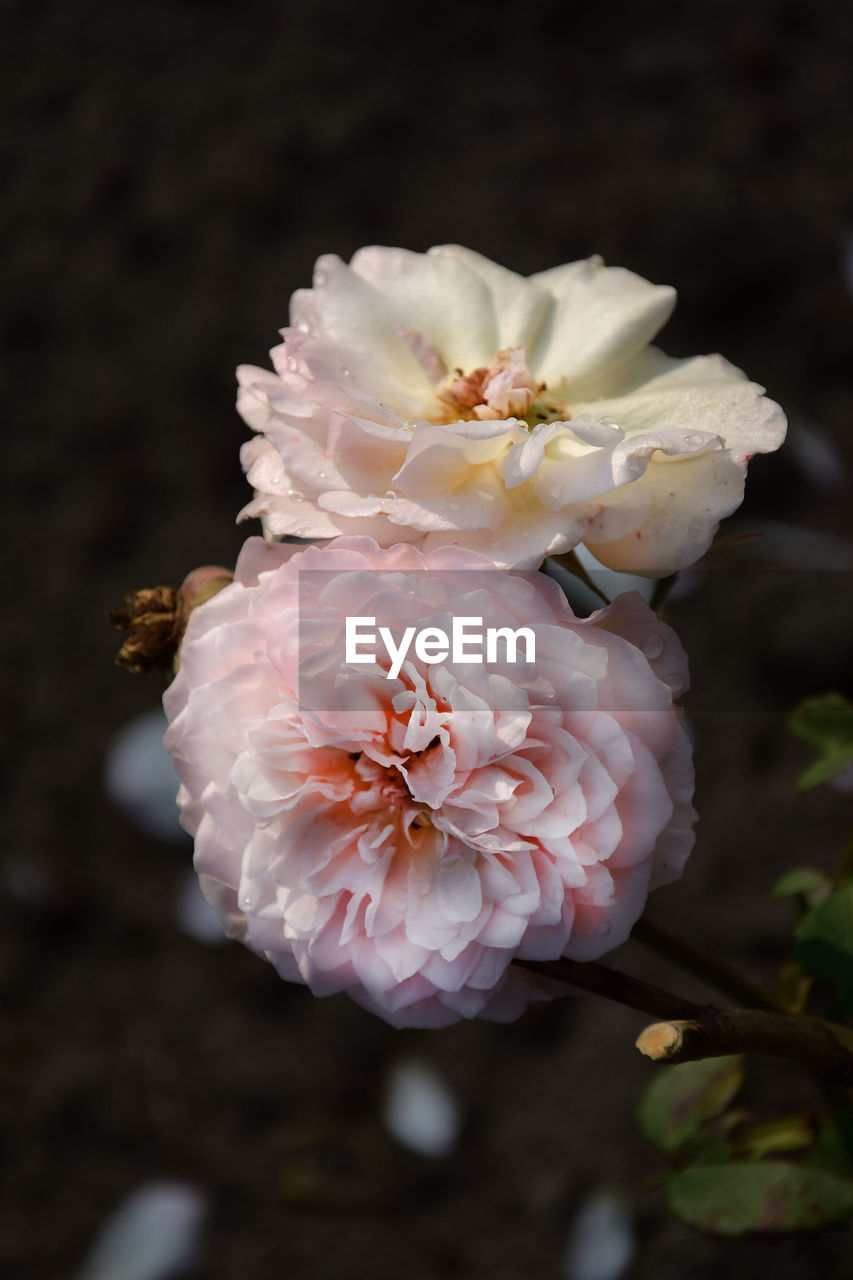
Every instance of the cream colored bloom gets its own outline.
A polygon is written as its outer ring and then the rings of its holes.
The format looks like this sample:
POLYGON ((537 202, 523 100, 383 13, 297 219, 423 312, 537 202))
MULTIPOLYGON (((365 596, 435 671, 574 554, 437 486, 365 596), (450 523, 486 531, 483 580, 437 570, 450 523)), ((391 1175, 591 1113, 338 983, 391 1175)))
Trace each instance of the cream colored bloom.
POLYGON ((382 247, 361 249, 348 266, 331 254, 318 259, 312 289, 295 292, 283 343, 271 352, 275 372, 241 366, 238 410, 259 435, 243 446, 242 459, 256 496, 241 515, 261 517, 266 535, 330 538, 342 533, 366 533, 385 546, 407 540, 426 551, 449 544, 483 551, 501 566, 537 567, 544 558, 584 542, 605 566, 655 576, 691 564, 705 552, 719 524, 742 500, 747 462, 754 453, 774 451, 784 439, 785 415, 759 388, 719 355, 674 360, 649 344, 675 305, 675 291, 591 258, 524 278, 458 246, 440 246, 422 254, 382 247))

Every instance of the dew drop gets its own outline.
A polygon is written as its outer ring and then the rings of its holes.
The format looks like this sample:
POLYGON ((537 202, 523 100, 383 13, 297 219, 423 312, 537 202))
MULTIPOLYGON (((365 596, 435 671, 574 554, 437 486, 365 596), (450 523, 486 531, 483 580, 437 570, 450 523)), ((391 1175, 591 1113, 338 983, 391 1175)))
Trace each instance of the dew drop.
POLYGON ((397 896, 394 900, 394 906, 397 911, 401 912, 405 911, 407 904, 406 898, 402 896, 397 896))
POLYGON ((612 931, 612 923, 607 920, 602 920, 597 924, 595 931, 598 935, 603 936, 610 934, 612 931))
POLYGON ((653 660, 660 656, 664 648, 664 644, 662 638, 657 635, 651 635, 642 642, 641 647, 643 653, 648 659, 653 660))
POLYGON ((394 499, 397 495, 393 489, 390 489, 385 492, 385 499, 394 499))
POLYGON ((304 334, 309 332, 310 326, 308 322, 304 318, 298 322, 296 327, 298 331, 304 334))

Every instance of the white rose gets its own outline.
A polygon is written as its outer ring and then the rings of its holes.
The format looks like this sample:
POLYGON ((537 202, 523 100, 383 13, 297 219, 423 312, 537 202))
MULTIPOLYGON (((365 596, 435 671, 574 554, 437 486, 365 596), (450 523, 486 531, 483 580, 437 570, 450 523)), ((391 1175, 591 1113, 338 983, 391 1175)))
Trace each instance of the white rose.
POLYGON ((259 435, 243 447, 242 459, 256 494, 241 516, 260 516, 267 536, 330 537, 366 533, 385 546, 407 540, 426 551, 457 544, 487 553, 500 566, 538 567, 546 555, 566 552, 582 541, 609 568, 657 576, 691 564, 705 552, 718 526, 742 501, 747 463, 753 453, 775 451, 785 436, 785 415, 742 372, 717 355, 677 360, 648 345, 673 310, 675 291, 591 258, 524 278, 458 246, 440 246, 422 254, 382 246, 361 249, 348 266, 331 254, 318 259, 312 289, 295 292, 283 343, 271 352, 276 373, 241 366, 238 410, 259 435))

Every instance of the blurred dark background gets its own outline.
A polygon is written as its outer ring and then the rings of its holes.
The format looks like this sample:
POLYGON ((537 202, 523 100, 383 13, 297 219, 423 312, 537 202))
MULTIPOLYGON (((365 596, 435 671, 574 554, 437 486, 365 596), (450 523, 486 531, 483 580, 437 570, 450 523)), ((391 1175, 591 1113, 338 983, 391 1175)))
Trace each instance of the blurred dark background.
MULTIPOLYGON (((719 350, 768 388, 796 425, 789 448, 753 463, 742 522, 787 521, 773 566, 703 574, 670 612, 692 658, 700 820, 698 844, 684 879, 652 900, 651 915, 768 982, 785 956, 793 909, 768 897, 781 870, 807 861, 831 868, 850 827, 853 800, 824 787, 801 799, 792 785, 808 754, 783 728, 797 697, 850 683, 850 577, 835 552, 851 530, 853 191, 850 120, 853 10, 832 0, 712 0, 693 6, 532 1, 503 10, 475 4, 211 3, 7 3, 2 4, 3 352, 8 365, 5 621, 4 907, 0 941, 5 1010, 0 1085, 6 1152, 0 1231, 0 1272, 20 1280, 76 1275, 107 1215, 140 1184, 169 1177, 195 1186, 210 1206, 194 1277, 557 1278, 578 1207, 603 1186, 627 1194, 637 1240, 628 1280, 743 1277, 766 1265, 779 1280, 850 1276, 850 1233, 796 1241, 719 1243, 673 1222, 647 1178, 661 1163, 634 1130, 634 1102, 653 1071, 631 1047, 644 1019, 588 999, 557 1002, 508 1027, 472 1023, 436 1033, 397 1033, 338 997, 319 1002, 236 946, 204 946, 179 928, 173 905, 191 850, 150 837, 107 799, 102 778, 110 742, 131 719, 156 707, 162 683, 119 672, 104 612, 133 587, 178 582, 197 563, 233 561, 248 529, 233 522, 248 495, 236 454, 246 432, 233 409, 235 364, 265 362, 294 288, 308 285, 315 256, 375 243, 412 247, 459 241, 525 274, 592 253, 679 289, 680 304, 660 343, 675 356, 719 350), (381 1122, 382 1088, 403 1055, 428 1063, 452 1090, 464 1122, 452 1153, 430 1161, 395 1142, 381 1122)), ((751 1103, 815 1105, 808 1085, 781 1066, 754 1064, 751 1103)), ((615 962, 702 1000, 711 994, 630 944, 615 962)))

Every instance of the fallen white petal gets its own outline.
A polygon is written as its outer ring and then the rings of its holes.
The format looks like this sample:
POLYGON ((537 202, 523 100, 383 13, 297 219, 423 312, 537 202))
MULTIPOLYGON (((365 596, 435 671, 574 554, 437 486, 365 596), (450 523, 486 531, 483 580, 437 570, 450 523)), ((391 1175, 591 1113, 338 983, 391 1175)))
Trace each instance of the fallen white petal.
POLYGON ((127 1197, 103 1225, 78 1280, 168 1280, 187 1271, 198 1259, 203 1222, 207 1209, 206 1200, 198 1190, 186 1184, 167 1182, 145 1184, 127 1197))
POLYGON ((176 798, 179 783, 162 740, 167 724, 163 710, 156 709, 136 717, 117 734, 109 750, 105 766, 104 783, 108 795, 136 824, 155 837, 168 843, 187 844, 189 839, 179 825, 176 798))
POLYGON ((417 1060, 399 1061, 393 1068, 388 1083, 382 1113, 382 1120, 387 1130, 398 1142, 421 1155, 434 1158, 446 1155, 455 1147, 461 1125, 460 1108, 445 1084, 433 1069, 425 1063, 417 1060))
POLYGON ((228 940, 218 916, 202 894, 198 879, 194 871, 188 870, 180 881, 174 901, 174 910, 178 925, 184 932, 195 940, 205 945, 220 945, 228 940))
POLYGON ((625 1201, 618 1193, 600 1189, 584 1201, 577 1214, 564 1256, 561 1274, 562 1280, 619 1280, 631 1264, 635 1251, 635 1235, 629 1210, 625 1201))

